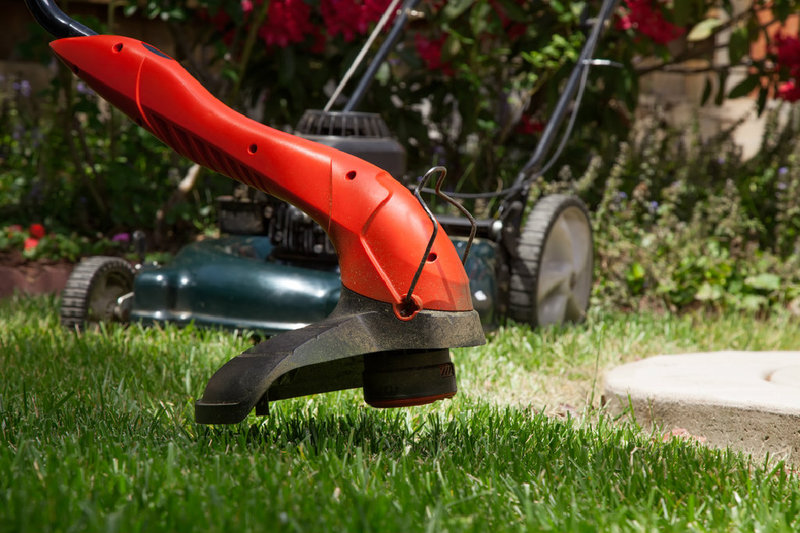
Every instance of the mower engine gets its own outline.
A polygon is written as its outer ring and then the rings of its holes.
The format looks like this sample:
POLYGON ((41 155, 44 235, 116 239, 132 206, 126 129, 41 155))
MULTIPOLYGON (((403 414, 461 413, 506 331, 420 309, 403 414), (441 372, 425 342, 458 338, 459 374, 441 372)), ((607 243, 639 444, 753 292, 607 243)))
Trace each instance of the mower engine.
POLYGON ((401 180, 406 171, 406 153, 404 147, 394 138, 385 122, 378 114, 362 112, 338 112, 315 110, 307 110, 301 118, 294 135, 332 147, 365 160, 387 171, 396 179, 401 180))
MULTIPOLYGON (((274 247, 272 254, 277 259, 296 260, 311 259, 333 264, 337 263, 336 251, 324 230, 303 211, 292 205, 245 186, 238 186, 232 196, 224 196, 217 199, 220 227, 223 232, 236 235, 267 235, 274 247)), ((404 147, 394 138, 385 122, 378 114, 362 112, 338 112, 315 110, 307 110, 300 119, 295 134, 300 137, 326 145, 362 159, 388 171, 395 179, 401 179, 406 172, 406 153, 404 147)))

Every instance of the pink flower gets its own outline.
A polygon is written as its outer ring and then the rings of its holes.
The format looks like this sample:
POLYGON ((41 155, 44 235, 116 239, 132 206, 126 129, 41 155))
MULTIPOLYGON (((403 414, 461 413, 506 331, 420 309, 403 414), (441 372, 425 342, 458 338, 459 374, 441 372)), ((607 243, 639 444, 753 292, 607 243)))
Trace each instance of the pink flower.
POLYGON ((617 18, 615 26, 617 30, 621 30, 623 31, 628 30, 633 28, 633 23, 631 19, 630 15, 624 15, 617 18))
POLYGON ((253 2, 252 0, 241 0, 241 7, 242 11, 246 14, 248 14, 252 11, 254 7, 253 2))

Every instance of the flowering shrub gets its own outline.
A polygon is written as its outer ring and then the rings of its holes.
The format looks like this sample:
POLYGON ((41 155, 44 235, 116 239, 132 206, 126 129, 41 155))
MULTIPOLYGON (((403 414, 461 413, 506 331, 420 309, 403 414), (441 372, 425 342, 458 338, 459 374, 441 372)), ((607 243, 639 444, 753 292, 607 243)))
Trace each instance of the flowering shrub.
POLYGON ((623 11, 617 22, 617 28, 621 30, 627 30, 631 29, 650 39, 655 43, 665 45, 686 33, 686 29, 673 24, 666 19, 664 14, 665 6, 660 2, 652 0, 624 0, 624 6, 623 11))
POLYGON ((0 254, 11 254, 16 261, 21 253, 22 258, 30 260, 65 260, 75 262, 84 256, 97 255, 129 255, 133 257, 133 252, 130 248, 130 239, 128 234, 119 234, 110 239, 94 237, 81 236, 75 233, 47 232, 41 224, 32 224, 27 229, 15 223, 4 227, 0 225, 0 254))
MULTIPOLYGON (((485 190, 510 179, 532 151, 562 83, 572 67, 587 30, 582 24, 583 9, 594 15, 599 3, 539 3, 528 0, 425 0, 417 9, 424 13, 424 20, 412 22, 367 96, 361 109, 380 111, 409 152, 411 174, 420 174, 432 163, 446 164, 465 190, 485 190)), ((636 105, 638 75, 654 66, 641 67, 644 54, 661 58, 656 68, 693 59, 707 59, 712 67, 700 67, 719 74, 717 101, 758 90, 761 110, 769 93, 794 102, 800 95, 791 66, 799 64, 797 55, 789 57, 798 39, 787 37, 774 43, 780 57, 775 63, 750 61, 748 44, 765 35, 770 24, 754 24, 763 8, 758 2, 743 12, 736 12, 731 4, 723 3, 724 16, 711 0, 621 0, 614 25, 597 54, 622 63, 623 69, 594 69, 585 105, 576 132, 573 152, 568 150, 563 160, 575 164, 574 153, 587 154, 599 129, 615 136, 625 136, 636 105), (733 34, 728 43, 730 65, 714 65, 708 41, 725 30, 733 34), (724 94, 728 69, 740 63, 750 63, 753 75, 724 94), (765 76, 781 72, 779 78, 765 76)), ((251 66, 240 71, 251 95, 261 94, 265 123, 291 126, 306 107, 321 107, 326 95, 320 88, 337 81, 362 39, 389 4, 389 0, 274 0, 258 33, 264 46, 248 59, 251 66), (262 85, 265 72, 278 72, 278 82, 273 79, 265 89, 262 85), (293 78, 282 78, 285 71, 292 72, 293 78)), ((204 9, 225 13, 223 29, 248 33, 261 0, 199 0, 204 9)), ((776 21, 784 21, 796 6, 798 0, 778 0, 771 4, 776 21)), ((233 57, 240 57, 234 38, 226 51, 233 57)), ((585 164, 585 154, 577 164, 585 164)))
POLYGON ((777 110, 768 112, 762 152, 748 161, 741 161, 738 148, 726 134, 702 142, 696 132, 661 129, 656 117, 611 150, 616 155, 594 158, 588 170, 577 179, 537 184, 542 192, 575 192, 592 204, 597 280, 592 305, 631 309, 641 306, 682 310, 703 306, 716 309, 727 308, 764 312, 774 308, 787 308, 800 315, 800 206, 796 203, 800 188, 800 149, 796 140, 800 132, 800 109, 796 108, 779 122, 777 110))
MULTIPOLYGON (((28 226, 26 250, 33 251, 55 237, 44 234, 44 226, 62 235, 77 231, 84 235, 111 234, 119 229, 152 228, 157 213, 188 166, 158 140, 107 108, 100 109, 98 96, 82 82, 74 80, 66 70, 44 90, 34 91, 28 81, 17 77, 5 79, 0 76, 0 227, 20 223, 28 226)), ((171 232, 194 231, 200 207, 214 197, 209 193, 189 199, 196 212, 172 212, 167 214, 171 232)), ((207 192, 203 183, 199 191, 207 192)))
MULTIPOLYGON (((420 175, 433 164, 447 165, 451 179, 444 186, 475 192, 505 187, 532 152, 587 33, 586 18, 596 14, 599 2, 508 0, 424 0, 364 99, 360 110, 380 112, 408 152, 409 176, 420 175)), ((87 235, 101 231, 107 235, 153 226, 157 215, 189 164, 113 112, 100 111, 96 95, 63 70, 47 95, 33 95, 25 79, 0 82, 0 223, 42 221, 49 228, 73 228, 87 235)), ((306 108, 321 108, 390 0, 130 0, 125 7, 126 15, 139 14, 168 21, 177 34, 175 55, 219 97, 264 123, 289 130, 306 108)), ((792 101, 800 99, 800 46, 796 35, 767 33, 776 24, 753 23, 764 8, 758 2, 740 14, 727 2, 718 7, 709 0, 621 0, 616 21, 607 32, 596 55, 620 63, 622 68, 594 67, 571 141, 555 169, 568 165, 577 173, 597 154, 628 134, 637 100, 640 74, 695 58, 709 61, 699 69, 724 81, 730 67, 747 63, 752 73, 730 91, 717 82, 717 99, 757 92, 762 109, 770 94, 792 101), (729 65, 713 64, 711 40, 722 31, 728 32, 729 65), (749 57, 751 42, 769 37, 768 56, 762 59, 749 57)), ((190 231, 213 220, 209 206, 215 194, 229 192, 230 182, 206 177, 185 201, 165 214, 168 232, 190 231)), ((770 5, 776 22, 785 21, 800 0, 774 0, 770 5)), ((708 98, 715 91, 709 81, 708 98)), ((88 25, 103 29, 95 20, 88 25)))

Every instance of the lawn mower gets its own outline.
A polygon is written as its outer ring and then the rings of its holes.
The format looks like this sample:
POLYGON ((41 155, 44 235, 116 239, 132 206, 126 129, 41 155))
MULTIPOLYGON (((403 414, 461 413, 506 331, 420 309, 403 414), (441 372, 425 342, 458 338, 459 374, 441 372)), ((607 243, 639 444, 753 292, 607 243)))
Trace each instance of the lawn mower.
MULTIPOLYGON (((266 194, 259 199, 226 198, 220 204, 220 225, 230 236, 188 245, 165 267, 142 266, 138 272, 122 259, 93 257, 77 266, 63 294, 62 319, 67 325, 109 319, 189 322, 255 329, 276 335, 229 361, 211 378, 195 410, 199 423, 237 423, 255 407, 257 414, 267 414, 269 401, 360 386, 370 406, 393 407, 426 403, 456 394, 455 373, 448 348, 485 343, 478 307, 486 324, 503 315, 540 325, 584 318, 592 282, 592 236, 586 207, 575 197, 556 195, 542 198, 519 229, 532 180, 549 167, 541 164, 576 94, 579 101, 600 33, 616 2, 606 0, 535 152, 509 189, 491 194, 504 196, 496 217, 475 222, 471 217, 435 217, 420 196, 430 178, 437 177, 434 192, 457 207, 461 207, 441 192, 444 168, 431 169, 413 193, 390 174, 402 175, 403 152, 379 116, 349 110, 306 113, 295 136, 256 123, 219 102, 171 58, 150 44, 121 36, 99 35, 67 16, 50 0, 25 0, 38 22, 57 38, 51 45, 56 54, 100 95, 183 156, 266 194), (275 203, 273 196, 291 204, 275 203)), ((575 117, 574 113, 558 150, 562 148, 575 117)))
MULTIPOLYGON (((66 328, 83 327, 86 323, 117 320, 151 323, 165 322, 250 330, 269 335, 298 328, 328 316, 338 302, 340 282, 336 254, 323 229, 299 209, 267 195, 247 193, 245 187, 232 196, 218 198, 218 212, 223 238, 188 244, 167 266, 142 263, 135 268, 126 261, 113 257, 94 257, 83 260, 75 269, 62 296, 61 319, 66 328)), ((531 161, 526 165, 511 188, 499 192, 458 197, 502 197, 495 217, 478 221, 477 235, 465 264, 474 304, 487 331, 505 317, 536 326, 581 321, 585 315, 591 290, 593 247, 588 210, 577 196, 551 195, 537 201, 523 226, 522 216, 532 181, 542 173, 541 163, 584 76, 598 38, 592 34, 531 161)), ((328 110, 348 78, 347 74, 323 110, 308 110, 300 120, 294 134, 337 148, 378 165, 398 179, 405 175, 405 152, 378 114, 355 112, 378 68, 401 33, 407 14, 419 0, 406 1, 390 32, 341 112, 328 110)), ((472 229, 466 220, 451 216, 437 217, 462 254, 472 229)), ((610 8, 600 13, 607 18, 610 8)))

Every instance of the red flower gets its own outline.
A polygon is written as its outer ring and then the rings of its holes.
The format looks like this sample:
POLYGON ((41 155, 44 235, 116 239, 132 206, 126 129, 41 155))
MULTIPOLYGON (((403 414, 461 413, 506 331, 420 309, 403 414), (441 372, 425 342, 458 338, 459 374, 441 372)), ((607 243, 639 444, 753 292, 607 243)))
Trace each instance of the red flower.
MULTIPOLYGON (((361 15, 359 21, 359 31, 364 34, 368 31, 371 24, 377 22, 382 16, 391 2, 391 0, 365 0, 361 8, 361 15)), ((392 15, 387 23, 388 28, 394 17, 394 13, 392 15)))
POLYGON ((800 41, 799 37, 789 36, 775 35, 774 45, 778 69, 786 68, 792 77, 800 77, 800 41))
POLYGON ((313 31, 312 38, 312 44, 310 48, 310 51, 315 54, 323 54, 326 48, 327 41, 323 33, 319 27, 315 27, 313 31))
POLYGON ((370 25, 378 21, 386 10, 392 0, 352 0, 322 0, 320 6, 322 16, 328 35, 333 36, 341 34, 346 42, 352 41, 357 34, 365 34, 369 30, 370 25))
POLYGON ((311 10, 309 5, 302 0, 270 0, 267 19, 263 26, 259 29, 258 34, 268 46, 286 47, 290 44, 302 42, 314 29, 310 21, 311 10))
POLYGON ((23 230, 22 226, 15 224, 16 225, 12 225, 7 228, 8 235, 9 237, 19 233, 23 230))
POLYGON ((24 250, 29 250, 33 249, 38 245, 39 239, 38 239, 30 237, 25 239, 24 246, 24 250))
POLYGON ((29 232, 30 236, 36 239, 41 239, 45 234, 45 228, 40 224, 36 223, 29 226, 29 232))
POLYGON ((685 29, 668 22, 665 18, 656 0, 625 0, 628 10, 627 14, 623 15, 617 24, 618 29, 633 29, 646 36, 658 44, 666 44, 685 33, 685 29))
POLYGON ((523 114, 520 119, 520 121, 516 129, 517 133, 525 135, 531 135, 542 132, 544 128, 544 124, 537 120, 533 120, 529 115, 523 114))
POLYGON ((800 100, 800 88, 794 80, 783 83, 779 86, 777 96, 782 99, 789 102, 795 102, 800 100))
POLYGON ((788 36, 776 35, 774 41, 777 54, 777 59, 779 63, 786 65, 795 65, 800 64, 800 38, 793 36, 788 36))
POLYGON ((234 33, 235 33, 231 25, 231 17, 222 9, 218 10, 213 17, 209 13, 207 10, 203 9, 198 12, 198 16, 203 19, 210 21, 216 29, 216 30, 222 34, 223 41, 228 45, 232 44, 234 33))
POLYGON ((333 37, 340 33, 346 42, 350 42, 355 38, 361 18, 361 5, 354 0, 322 0, 320 6, 322 16, 328 35, 333 37))
POLYGON ((448 36, 444 35, 437 39, 429 39, 417 33, 414 38, 416 48, 418 54, 426 65, 427 69, 432 71, 439 70, 446 76, 451 76, 455 73, 452 67, 449 63, 443 63, 441 59, 442 53, 442 48, 448 36))

